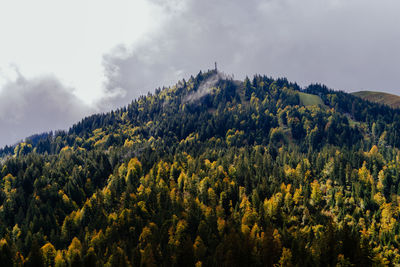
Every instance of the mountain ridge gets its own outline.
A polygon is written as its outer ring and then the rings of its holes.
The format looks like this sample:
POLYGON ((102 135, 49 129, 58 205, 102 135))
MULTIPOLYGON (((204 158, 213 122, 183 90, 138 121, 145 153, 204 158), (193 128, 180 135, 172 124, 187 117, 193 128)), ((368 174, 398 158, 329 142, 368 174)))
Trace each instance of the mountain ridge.
MULTIPOLYGON (((348 93, 340 91, 335 91, 327 88, 326 86, 318 84, 312 84, 302 90, 296 83, 290 83, 284 78, 278 78, 277 81, 285 82, 296 88, 295 91, 299 93, 300 104, 305 106, 316 105, 324 105, 329 100, 320 98, 321 92, 317 92, 312 89, 310 89, 316 86, 321 88, 325 95, 328 95, 329 93, 345 95, 353 95, 369 102, 386 105, 392 108, 397 108, 397 105, 400 104, 400 96, 383 92, 365 91, 361 91, 352 93, 348 93), (391 104, 386 97, 397 97, 391 104), (377 100, 373 98, 379 98, 377 100)), ((73 128, 80 124, 85 124, 86 119, 112 114, 119 110, 126 109, 127 106, 105 113, 100 113, 91 115, 74 124, 69 130, 60 130, 35 134, 24 140, 36 143, 44 137, 61 134, 70 133, 73 128)), ((229 78, 237 88, 243 87, 243 81, 236 80, 220 72, 212 70, 205 73, 214 73, 215 71, 218 75, 218 79, 212 81, 213 86, 218 81, 222 80, 225 78, 229 78)), ((2 151, 9 150, 24 141, 20 141, 13 145, 6 145, 5 148, 0 148, 0 156, 2 151)), ((200 91, 195 93, 198 93, 193 98, 200 98, 208 94, 200 91)), ((182 80, 175 85, 175 87, 182 86, 182 80)), ((187 95, 184 100, 185 102, 193 96, 187 95)), ((150 96, 154 95, 149 92, 150 96)), ((193 75, 190 79, 194 79, 193 75)), ((137 99, 144 98, 142 96, 137 99)), ((202 74, 201 70, 199 74, 202 74)), ((159 90, 158 88, 155 93, 159 90)))

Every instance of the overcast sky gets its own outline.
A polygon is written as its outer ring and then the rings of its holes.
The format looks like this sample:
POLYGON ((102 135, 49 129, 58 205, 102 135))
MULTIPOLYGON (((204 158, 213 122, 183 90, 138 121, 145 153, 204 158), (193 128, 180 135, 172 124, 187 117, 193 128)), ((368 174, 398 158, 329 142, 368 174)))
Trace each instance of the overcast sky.
POLYGON ((214 61, 218 61, 219 69, 240 79, 257 73, 275 77, 285 77, 304 86, 314 82, 323 83, 334 89, 351 92, 363 90, 382 91, 400 94, 400 15, 400 0, 278 0, 112 0, 0 0, 0 146, 13 143, 31 134, 58 129, 66 129, 84 116, 95 112, 106 111, 129 103, 133 98, 159 87, 171 85, 182 79, 213 67, 214 61))

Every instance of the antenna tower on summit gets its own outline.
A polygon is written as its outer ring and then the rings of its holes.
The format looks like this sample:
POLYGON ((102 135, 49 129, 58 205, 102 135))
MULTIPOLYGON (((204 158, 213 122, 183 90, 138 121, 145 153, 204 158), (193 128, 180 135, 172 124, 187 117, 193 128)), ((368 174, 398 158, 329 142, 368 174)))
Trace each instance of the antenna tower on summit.
POLYGON ((217 62, 215 62, 215 71, 217 71, 217 62))

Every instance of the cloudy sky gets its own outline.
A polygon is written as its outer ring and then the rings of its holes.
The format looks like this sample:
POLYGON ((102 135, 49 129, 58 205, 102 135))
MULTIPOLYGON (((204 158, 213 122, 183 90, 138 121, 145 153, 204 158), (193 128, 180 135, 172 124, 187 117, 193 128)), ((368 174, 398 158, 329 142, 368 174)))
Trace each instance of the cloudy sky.
POLYGON ((400 0, 278 0, 109 0, 0 0, 0 146, 13 143, 31 134, 58 129, 65 129, 83 117, 92 113, 106 111, 129 103, 132 99, 157 87, 172 85, 178 80, 213 67, 214 61, 218 61, 219 69, 240 79, 255 74, 264 74, 274 77, 285 77, 304 86, 314 82, 323 83, 332 88, 349 92, 363 90, 383 91, 400 94, 400 15, 400 0))

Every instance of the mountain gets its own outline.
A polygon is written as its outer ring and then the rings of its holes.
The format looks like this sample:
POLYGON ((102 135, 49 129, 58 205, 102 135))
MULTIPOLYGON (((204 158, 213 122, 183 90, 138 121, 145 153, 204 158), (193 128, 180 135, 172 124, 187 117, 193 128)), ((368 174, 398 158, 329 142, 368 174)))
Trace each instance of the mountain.
POLYGON ((395 95, 382 92, 362 91, 353 93, 352 94, 358 97, 360 97, 371 102, 375 102, 380 104, 384 104, 389 106, 393 108, 400 108, 400 96, 395 95))
POLYGON ((398 264, 400 260, 399 194, 400 190, 400 110, 366 101, 358 97, 317 84, 303 88, 286 80, 257 75, 240 81, 214 70, 200 73, 172 86, 134 100, 127 106, 111 112, 87 117, 66 131, 36 135, 12 147, 5 147, 0 152, 0 261, 2 265, 61 266, 266 266, 364 266, 398 264))

